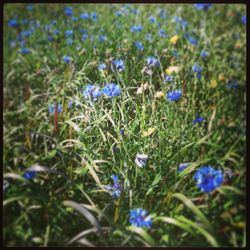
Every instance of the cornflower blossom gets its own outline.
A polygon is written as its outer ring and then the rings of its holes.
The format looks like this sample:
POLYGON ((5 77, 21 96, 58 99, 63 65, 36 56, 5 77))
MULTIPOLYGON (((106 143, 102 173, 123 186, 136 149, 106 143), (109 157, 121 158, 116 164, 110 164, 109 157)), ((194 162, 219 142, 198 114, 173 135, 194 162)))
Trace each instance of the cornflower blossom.
POLYGON ((220 186, 223 182, 224 180, 224 176, 221 170, 217 170, 215 169, 211 166, 204 166, 199 169, 196 172, 193 178, 196 182, 197 187, 201 189, 204 192, 210 192, 214 190, 220 186))
POLYGON ((131 224, 132 225, 138 227, 142 227, 151 228, 152 224, 152 220, 150 216, 149 216, 147 211, 141 208, 135 208, 137 209, 132 209, 130 212, 130 216, 129 220, 131 224))

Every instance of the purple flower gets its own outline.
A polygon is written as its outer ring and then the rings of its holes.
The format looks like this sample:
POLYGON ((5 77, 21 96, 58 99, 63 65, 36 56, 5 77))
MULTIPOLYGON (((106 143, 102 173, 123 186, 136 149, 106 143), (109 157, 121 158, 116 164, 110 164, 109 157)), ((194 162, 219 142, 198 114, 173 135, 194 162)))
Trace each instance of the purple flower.
POLYGON ((18 51, 22 54, 27 54, 31 52, 30 49, 26 48, 22 48, 18 51))
POLYGON ((164 82, 172 82, 173 78, 172 76, 168 75, 167 75, 164 80, 164 82))
POLYGON ((12 19, 8 21, 8 25, 11 27, 16 27, 17 25, 17 20, 16 19, 12 19))
POLYGON ((112 175, 111 177, 113 181, 114 184, 112 185, 105 186, 106 189, 112 191, 111 194, 113 199, 114 198, 118 198, 120 196, 121 192, 121 188, 122 188, 120 184, 119 183, 119 177, 116 175, 112 175))
POLYGON ((86 97, 84 98, 92 101, 96 101, 98 99, 96 98, 102 95, 102 93, 100 90, 100 87, 95 85, 89 84, 88 84, 83 92, 83 96, 86 97))
POLYGON ((150 23, 155 23, 156 22, 156 18, 154 16, 150 16, 149 19, 150 23))
POLYGON ((214 190, 222 184, 224 180, 224 176, 221 170, 217 170, 210 166, 204 166, 199 169, 198 169, 193 178, 196 182, 197 187, 201 189, 204 192, 210 192, 214 190))
POLYGON ((24 178, 28 180, 32 179, 36 174, 36 172, 34 171, 26 171, 23 175, 24 178))
POLYGON ((102 91, 106 96, 111 97, 117 96, 120 95, 121 91, 121 90, 120 86, 113 83, 107 83, 102 90, 102 91))
POLYGON ((80 16, 81 19, 86 20, 89 18, 89 14, 87 13, 82 13, 80 16))
POLYGON ((137 25, 133 26, 130 28, 131 33, 132 32, 138 32, 142 31, 142 26, 140 25, 135 26, 137 25))
POLYGON ((198 115, 196 115, 196 119, 192 122, 194 123, 192 124, 201 123, 205 120, 205 118, 198 115))
POLYGON ((211 8, 213 4, 209 3, 201 3, 197 4, 193 4, 194 7, 198 10, 202 10, 206 11, 210 8, 211 8))
POLYGON ((152 221, 150 216, 148 216, 148 212, 145 210, 141 208, 137 208, 130 211, 130 220, 129 218, 130 223, 134 226, 140 227, 144 227, 151 228, 152 224, 152 221))
POLYGON ((155 67, 160 65, 159 61, 157 60, 158 59, 152 56, 150 56, 146 59, 147 61, 147 65, 150 67, 155 67))
POLYGON ((187 163, 182 163, 179 165, 179 169, 178 172, 180 173, 181 172, 188 167, 189 164, 187 163))
POLYGON ((64 14, 68 16, 72 16, 73 12, 73 8, 71 7, 65 7, 64 12, 64 14))
POLYGON ((200 58, 204 58, 208 57, 209 53, 208 52, 203 50, 200 55, 202 57, 200 58))
POLYGON ((67 56, 65 56, 64 55, 63 60, 65 63, 69 63, 71 61, 71 57, 67 56))
POLYGON ((101 70, 105 70, 107 67, 105 63, 102 63, 98 65, 98 69, 101 70))
POLYGON ((144 49, 144 47, 141 42, 137 41, 135 42, 134 43, 135 47, 140 51, 143 51, 144 49))
POLYGON ((246 15, 243 15, 241 18, 241 22, 246 25, 247 20, 246 19, 246 15))
POLYGON ((174 102, 172 101, 177 101, 181 98, 182 94, 181 90, 178 89, 178 90, 171 91, 166 94, 166 97, 169 101, 174 102))
POLYGON ((123 61, 119 59, 114 60, 112 62, 112 66, 114 66, 118 71, 119 72, 120 72, 125 70, 125 66, 123 61))

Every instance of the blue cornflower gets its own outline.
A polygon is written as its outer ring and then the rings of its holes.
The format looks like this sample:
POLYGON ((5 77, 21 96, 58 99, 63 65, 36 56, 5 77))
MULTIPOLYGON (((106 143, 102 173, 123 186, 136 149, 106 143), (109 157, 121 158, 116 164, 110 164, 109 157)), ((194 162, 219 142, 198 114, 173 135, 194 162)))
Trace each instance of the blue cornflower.
POLYGON ((205 118, 198 115, 196 115, 196 117, 194 121, 193 120, 193 124, 200 123, 202 123, 205 119, 205 118))
POLYGON ((209 3, 202 3, 198 4, 193 4, 194 7, 198 10, 203 10, 207 11, 208 9, 212 7, 213 4, 209 3))
POLYGON ((73 44, 73 40, 70 38, 69 37, 66 41, 67 45, 72 45, 73 44))
POLYGON ((93 20, 95 21, 97 19, 97 15, 96 12, 92 12, 91 11, 90 16, 92 19, 93 20))
POLYGON ((83 34, 87 34, 88 30, 86 29, 81 29, 83 28, 79 29, 79 31, 83 34))
POLYGON ((120 95, 121 91, 121 90, 120 86, 113 83, 107 83, 102 90, 102 91, 106 96, 111 97, 117 96, 120 95))
POLYGON ((197 39, 195 39, 195 38, 188 35, 187 38, 188 42, 193 45, 196 46, 198 43, 197 39))
POLYGON ((165 31, 162 29, 161 28, 158 32, 159 36, 162 37, 166 37, 165 31))
POLYGON ((11 19, 8 21, 8 25, 11 27, 16 27, 18 24, 16 19, 11 19))
POLYGON ((87 34, 83 34, 81 40, 84 41, 88 38, 88 35, 87 34))
POLYGON ((22 19, 22 21, 21 21, 24 26, 26 24, 30 21, 28 19, 22 19))
POLYGON ((170 100, 168 101, 177 101, 181 98, 182 94, 181 90, 178 89, 178 90, 171 91, 166 94, 166 98, 170 100))
POLYGON ((238 80, 234 80, 236 79, 232 80, 229 80, 226 86, 227 89, 236 89, 240 86, 238 82, 238 80))
POLYGON ((148 41, 152 41, 152 35, 153 34, 149 33, 145 35, 145 39, 148 41))
POLYGON ((152 56, 148 56, 150 57, 147 57, 146 62, 147 60, 147 65, 151 67, 159 66, 160 64, 158 60, 156 60, 158 59, 152 56))
POLYGON ((123 15, 124 14, 120 11, 116 11, 115 14, 118 18, 119 17, 123 15))
POLYGON ((209 53, 208 52, 203 50, 200 55, 202 57, 200 58, 204 58, 208 57, 209 53))
POLYGON ((65 63, 69 63, 71 61, 71 57, 67 56, 65 56, 64 55, 63 60, 65 63))
POLYGON ((211 192, 222 184, 224 179, 224 176, 221 170, 217 170, 210 166, 204 166, 199 169, 198 169, 193 178, 196 182, 198 188, 199 188, 204 192, 211 192))
POLYGON ((73 34, 73 30, 66 30, 65 32, 65 36, 72 36, 73 34))
POLYGON ((68 16, 72 16, 73 12, 73 8, 71 7, 65 7, 64 12, 64 14, 68 16))
POLYGON ((89 18, 89 14, 87 13, 82 13, 80 16, 81 19, 86 20, 89 18))
POLYGON ((32 33, 32 31, 30 30, 26 30, 28 31, 24 31, 20 32, 20 37, 23 37, 21 38, 25 37, 29 37, 32 33))
POLYGON ((130 29, 131 32, 138 32, 142 31, 142 26, 140 25, 134 25, 136 26, 132 26, 130 29))
POLYGON ((79 20, 79 18, 78 17, 72 16, 71 20, 74 22, 79 20))
POLYGON ((241 22, 246 25, 246 20, 247 22, 246 18, 246 15, 243 15, 241 18, 241 22))
POLYGON ((27 54, 31 52, 30 49, 26 48, 22 48, 18 51, 22 54, 27 54))
POLYGON ((150 216, 148 216, 148 212, 145 210, 141 208, 137 208, 130 211, 130 220, 129 218, 130 223, 134 226, 140 227, 144 227, 151 228, 152 224, 152 221, 150 216))
POLYGON ((119 135, 124 135, 124 129, 120 129, 119 133, 121 134, 119 135))
POLYGON ((56 29, 56 30, 53 31, 54 36, 55 35, 57 35, 61 32, 60 31, 56 29))
POLYGON ((164 82, 172 82, 173 78, 172 76, 168 75, 167 75, 164 80, 164 82))
POLYGON ((137 41, 135 42, 134 43, 135 47, 140 51, 143 51, 144 49, 144 47, 141 42, 137 41))
POLYGON ((125 66, 123 61, 120 59, 116 59, 112 61, 112 66, 113 66, 120 72, 125 70, 125 66))
POLYGON ((200 67, 196 62, 192 67, 192 71, 197 74, 197 77, 200 81, 201 77, 202 67, 200 67))
POLYGON ((84 98, 92 101, 96 101, 98 97, 102 95, 102 92, 100 91, 100 87, 95 85, 89 84, 85 87, 85 91, 84 89, 83 94, 84 98))
POLYGON ((107 67, 105 63, 102 63, 98 65, 98 69, 101 70, 105 70, 107 67))
MULTIPOLYGON (((50 114, 54 114, 55 110, 55 104, 51 104, 49 107, 49 112, 50 114)), ((63 109, 62 108, 62 104, 58 104, 58 108, 57 109, 58 113, 61 113, 63 109)))
POLYGON ((26 171, 23 175, 24 178, 28 180, 33 178, 36 174, 36 172, 34 171, 26 171))
POLYGON ((112 194, 112 198, 118 198, 120 196, 121 192, 121 188, 122 188, 118 181, 119 181, 119 177, 116 175, 111 175, 112 181, 113 179, 114 184, 112 185, 105 186, 105 187, 107 190, 111 190, 112 191, 111 196, 112 194))
POLYGON ((165 19, 166 17, 166 12, 165 14, 166 10, 161 8, 159 11, 159 15, 161 19, 165 19))
POLYGON ((149 20, 151 23, 155 23, 156 22, 156 18, 154 16, 150 16, 149 19, 149 20))
POLYGON ((53 41, 53 36, 49 35, 48 34, 47 38, 49 42, 53 41))
POLYGON ((189 164, 187 163, 181 163, 179 166, 178 172, 180 173, 181 172, 188 167, 189 164))
POLYGON ((33 10, 33 6, 34 5, 30 4, 26 6, 26 8, 28 11, 32 11, 33 10))
POLYGON ((102 42, 107 41, 107 36, 103 35, 100 35, 99 37, 99 41, 102 42))

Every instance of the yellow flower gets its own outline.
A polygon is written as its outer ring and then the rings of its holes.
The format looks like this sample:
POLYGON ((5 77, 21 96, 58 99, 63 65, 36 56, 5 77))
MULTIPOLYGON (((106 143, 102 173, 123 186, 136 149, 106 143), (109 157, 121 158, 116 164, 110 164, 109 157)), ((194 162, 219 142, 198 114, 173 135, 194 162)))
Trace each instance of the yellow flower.
POLYGON ((211 80, 210 87, 211 88, 216 88, 217 86, 217 81, 215 80, 211 80))
POLYGON ((156 129, 154 128, 149 128, 148 130, 143 132, 143 135, 144 137, 149 136, 154 133, 156 129))
POLYGON ((176 66, 171 66, 169 67, 165 70, 166 74, 170 75, 171 74, 175 72, 176 73, 179 71, 180 67, 176 66))
POLYGON ((179 38, 178 35, 174 35, 174 36, 170 38, 170 43, 175 45, 177 42, 179 38))
POLYGON ((225 77, 223 73, 220 73, 218 77, 220 81, 221 79, 221 81, 225 80, 225 77))
POLYGON ((154 96, 156 98, 160 98, 164 96, 164 93, 161 91, 157 91, 154 96))

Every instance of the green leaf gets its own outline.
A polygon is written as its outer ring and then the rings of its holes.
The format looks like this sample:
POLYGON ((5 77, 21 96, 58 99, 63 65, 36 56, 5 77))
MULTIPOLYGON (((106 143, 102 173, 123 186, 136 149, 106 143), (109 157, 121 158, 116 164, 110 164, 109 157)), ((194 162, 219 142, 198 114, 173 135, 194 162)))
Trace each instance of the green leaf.
POLYGON ((211 230, 211 226, 209 221, 208 220, 196 205, 188 198, 184 195, 180 193, 177 193, 173 194, 173 196, 174 197, 182 201, 195 215, 199 217, 199 218, 207 227, 208 228, 211 230))

